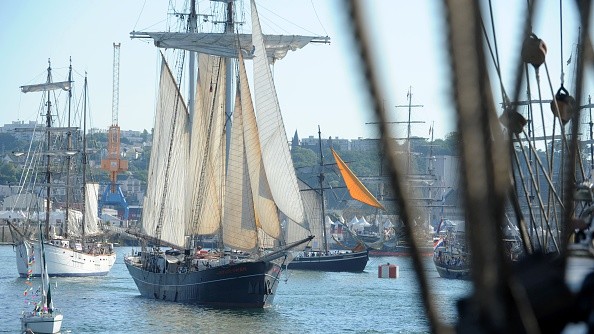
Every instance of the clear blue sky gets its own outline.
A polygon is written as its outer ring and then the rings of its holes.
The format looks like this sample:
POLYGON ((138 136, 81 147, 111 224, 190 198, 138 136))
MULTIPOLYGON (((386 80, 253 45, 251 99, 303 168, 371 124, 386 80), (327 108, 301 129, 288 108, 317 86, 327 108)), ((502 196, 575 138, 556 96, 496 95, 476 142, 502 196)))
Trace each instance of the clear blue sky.
MULTIPOLYGON (((108 128, 111 123, 113 42, 121 42, 119 124, 122 129, 143 130, 152 128, 159 54, 152 43, 129 39, 129 31, 158 31, 166 27, 169 0, 103 0, 99 1, 47 0, 43 1, 11 1, 2 4, 0 38, 2 49, 0 56, 3 67, 0 83, 0 125, 15 120, 36 120, 40 99, 38 94, 22 94, 18 86, 44 82, 47 60, 51 57, 55 81, 65 80, 70 55, 78 74, 76 80, 81 83, 83 73, 88 71, 93 127, 108 128)), ((289 138, 297 128, 300 136, 315 135, 320 124, 324 137, 337 136, 341 138, 376 137, 373 127, 364 123, 373 121, 368 104, 362 97, 363 87, 355 74, 354 52, 348 38, 340 0, 267 0, 258 2, 264 33, 280 34, 329 35, 333 42, 329 45, 311 45, 290 54, 274 66, 275 80, 289 138)), ((442 138, 454 129, 450 103, 444 97, 450 84, 444 80, 447 68, 442 30, 443 19, 436 15, 442 2, 430 0, 365 0, 375 41, 377 61, 387 90, 385 105, 394 120, 407 120, 407 109, 393 107, 406 104, 407 89, 412 86, 413 104, 423 104, 422 108, 413 109, 412 120, 426 123, 413 125, 413 135, 426 137, 430 126, 434 121, 436 138, 442 138)), ((494 1, 497 35, 506 86, 511 90, 509 70, 515 63, 519 31, 525 2, 510 0, 494 1)), ((544 1, 542 12, 533 31, 547 42, 549 52, 547 60, 554 90, 560 86, 559 1, 544 1)), ((576 41, 576 21, 572 2, 565 2, 564 9, 563 64, 568 59, 576 41)), ((393 127, 399 136, 405 135, 406 125, 393 127)), ((570 67, 566 67, 565 81, 572 79, 570 67)), ((198 1, 199 8, 206 7, 206 1, 198 1)), ((542 98, 551 98, 547 88, 542 98)))

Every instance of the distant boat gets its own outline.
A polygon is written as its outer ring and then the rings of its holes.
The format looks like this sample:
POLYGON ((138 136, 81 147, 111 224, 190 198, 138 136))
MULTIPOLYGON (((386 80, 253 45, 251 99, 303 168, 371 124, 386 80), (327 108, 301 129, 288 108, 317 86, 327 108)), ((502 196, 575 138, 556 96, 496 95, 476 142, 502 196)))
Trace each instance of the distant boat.
POLYGON ((47 78, 45 83, 20 87, 22 92, 43 92, 42 103, 45 112, 46 126, 41 129, 33 129, 31 150, 26 154, 28 170, 23 175, 20 194, 30 207, 26 214, 26 218, 17 223, 9 223, 10 228, 16 248, 16 257, 17 269, 20 277, 26 277, 31 274, 37 277, 42 275, 43 269, 40 262, 29 263, 35 252, 35 245, 39 242, 34 237, 36 225, 33 221, 44 221, 44 240, 46 271, 49 276, 101 276, 107 274, 115 262, 116 255, 111 244, 100 242, 100 233, 97 206, 98 184, 87 182, 86 131, 87 77, 84 82, 84 94, 83 129, 71 125, 71 115, 62 115, 61 119, 69 119, 67 124, 55 125, 53 120, 57 111, 52 108, 57 97, 52 94, 56 89, 68 92, 67 106, 71 104, 72 69, 71 65, 68 81, 53 82, 51 64, 48 59, 47 78), (65 196, 64 209, 51 209, 54 204, 50 199, 58 188, 64 189, 65 196))
POLYGON ((470 249, 466 242, 465 225, 463 221, 457 221, 443 220, 438 226, 434 249, 433 261, 439 275, 444 278, 471 280, 470 259, 470 249))
MULTIPOLYGON (((401 233, 398 233, 393 223, 388 219, 382 223, 376 219, 375 224, 381 232, 376 235, 363 235, 359 234, 358 237, 365 242, 368 247, 370 257, 399 256, 411 256, 413 252, 410 246, 401 233)), ((423 256, 433 256, 433 245, 429 239, 428 241, 417 245, 419 254, 423 256)))
MULTIPOLYGON (((287 269, 321 271, 344 272, 363 272, 369 259, 369 251, 363 242, 358 239, 355 247, 341 251, 328 249, 329 239, 326 229, 326 217, 324 197, 324 163, 321 144, 321 131, 319 130, 320 165, 321 169, 319 177, 319 188, 302 189, 305 202, 310 202, 306 206, 310 213, 310 226, 309 231, 317 235, 314 239, 314 246, 296 254, 291 262, 287 265, 287 269)), ((336 151, 330 149, 351 197, 363 203, 374 207, 383 209, 383 207, 349 168, 336 151)))
POLYGON ((40 258, 39 262, 41 269, 41 299, 35 306, 33 311, 23 313, 21 320, 21 332, 44 333, 56 333, 60 332, 63 319, 63 314, 54 308, 46 262, 45 249, 43 239, 43 230, 40 223, 39 226, 39 236, 40 258))
MULTIPOLYGON (((395 241, 396 242, 385 242, 377 249, 369 248, 369 255, 372 257, 397 256, 411 256, 412 252, 411 248, 407 243, 395 241)), ((433 256, 433 247, 430 245, 420 245, 418 250, 421 255, 426 257, 433 256)))
MULTIPOLYGON (((174 43, 173 48, 198 51, 198 73, 197 88, 190 96, 187 107, 165 57, 162 60, 153 144, 150 161, 147 195, 144 200, 141 230, 133 233, 154 246, 125 257, 125 264, 141 295, 148 298, 218 307, 264 308, 272 304, 278 287, 282 264, 286 261, 288 250, 309 241, 311 237, 283 244, 279 211, 303 225, 305 217, 272 76, 268 52, 275 51, 275 59, 280 59, 287 51, 301 48, 316 38, 301 36, 276 36, 273 40, 262 34, 256 4, 251 0, 252 35, 237 35, 230 33, 199 34, 195 32, 196 18, 195 5, 192 1, 188 33, 144 33, 166 48, 166 43, 174 43), (253 57, 255 104, 252 99, 244 57, 253 57), (230 92, 237 83, 232 123, 228 118, 226 101, 231 102, 230 92), (218 241, 216 247, 208 251, 196 245, 204 237, 218 241), (240 41, 248 39, 247 53, 240 41), (226 73, 237 65, 238 73, 226 73), (207 49, 201 49, 199 44, 206 41, 207 49), (230 44, 221 46, 225 36, 230 44)), ((233 22, 234 1, 221 3, 223 13, 231 14, 223 22, 233 22)), ((195 54, 191 51, 189 64, 193 64, 195 54)), ((190 84, 196 83, 190 75, 190 84)))

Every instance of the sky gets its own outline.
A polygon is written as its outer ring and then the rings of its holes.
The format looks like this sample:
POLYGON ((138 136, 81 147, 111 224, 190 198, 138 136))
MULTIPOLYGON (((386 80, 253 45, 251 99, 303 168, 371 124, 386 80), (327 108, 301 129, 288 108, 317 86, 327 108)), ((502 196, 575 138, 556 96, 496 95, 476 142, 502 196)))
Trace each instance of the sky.
MULTIPOLYGON (((183 1, 149 0, 103 0, 99 1, 59 0, 31 1, 3 1, 0 13, 0 31, 2 74, 0 82, 0 125, 19 120, 25 121, 36 120, 39 113, 40 95, 35 93, 21 94, 19 86, 45 82, 48 57, 52 63, 54 81, 66 80, 70 56, 76 73, 74 80, 81 84, 84 73, 88 74, 91 127, 108 129, 112 119, 112 87, 113 42, 121 43, 120 60, 118 125, 125 130, 152 129, 159 62, 158 49, 150 42, 129 38, 130 31, 161 31, 167 27, 170 4, 176 3, 179 10, 183 1)), ((274 65, 274 76, 288 138, 297 130, 301 137, 317 135, 317 126, 321 127, 323 137, 356 138, 378 138, 375 126, 366 123, 374 121, 370 104, 365 98, 343 8, 344 2, 337 0, 257 0, 264 32, 272 34, 292 34, 330 36, 330 45, 310 45, 289 54, 274 65)), ((439 14, 441 2, 430 0, 365 0, 365 9, 373 36, 374 54, 386 94, 384 105, 393 121, 408 120, 408 108, 396 106, 408 105, 407 92, 412 91, 412 104, 423 106, 411 109, 412 136, 428 137, 429 128, 433 126, 435 138, 443 138, 456 128, 451 104, 447 98, 449 87, 443 19, 439 14)), ((560 37, 559 1, 543 1, 533 30, 548 46, 547 63, 553 90, 560 86, 561 68, 565 71, 564 81, 571 80, 571 65, 564 65, 575 48, 577 25, 572 1, 563 3, 563 44, 560 37)), ((493 1, 494 22, 505 85, 511 91, 511 70, 519 56, 520 34, 525 2, 510 0, 493 1)), ((406 124, 393 125, 395 136, 406 136, 406 124)), ((546 82, 543 98, 553 96, 546 82)), ((207 6, 207 0, 198 1, 199 11, 207 6)), ((485 20, 488 27, 492 24, 487 12, 485 20)))

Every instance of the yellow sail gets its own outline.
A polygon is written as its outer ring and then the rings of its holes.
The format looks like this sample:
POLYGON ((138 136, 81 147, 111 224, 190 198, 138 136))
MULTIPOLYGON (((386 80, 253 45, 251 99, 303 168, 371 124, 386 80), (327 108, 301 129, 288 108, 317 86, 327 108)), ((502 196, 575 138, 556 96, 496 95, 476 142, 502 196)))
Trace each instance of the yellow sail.
POLYGON ((354 199, 366 204, 383 210, 385 208, 379 202, 354 174, 346 164, 335 151, 331 149, 333 155, 351 197, 354 199))

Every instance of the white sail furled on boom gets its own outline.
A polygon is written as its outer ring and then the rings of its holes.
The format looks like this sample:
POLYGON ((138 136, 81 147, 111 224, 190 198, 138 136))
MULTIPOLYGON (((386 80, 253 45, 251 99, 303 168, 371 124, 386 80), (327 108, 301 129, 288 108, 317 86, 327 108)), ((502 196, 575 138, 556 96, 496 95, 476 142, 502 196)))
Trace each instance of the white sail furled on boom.
POLYGON ((22 86, 20 87, 22 92, 25 93, 33 92, 48 91, 61 89, 65 91, 66 91, 70 90, 71 86, 71 82, 69 81, 65 81, 61 82, 51 82, 40 84, 22 86))
MULTIPOLYGON (((252 36, 248 34, 206 33, 170 32, 131 32, 131 38, 153 38, 155 46, 162 48, 169 48, 180 49, 224 57, 231 58, 236 58, 238 54, 238 41, 244 58, 253 58, 252 50, 253 50, 252 36)), ((289 50, 294 51, 303 47, 312 42, 325 43, 329 43, 329 37, 285 35, 264 35, 263 38, 265 44, 267 57, 273 61, 281 59, 285 57, 289 50)))
POLYGON ((286 133, 268 59, 265 51, 263 38, 255 2, 251 0, 253 42, 255 49, 254 56, 254 87, 257 116, 257 121, 262 149, 263 163, 274 199, 279 209, 292 220, 302 224, 305 218, 294 168, 291 157, 286 133))
POLYGON ((185 245, 184 228, 186 222, 185 201, 187 194, 186 172, 189 148, 188 119, 187 110, 177 85, 163 56, 162 63, 159 92, 153 135, 153 143, 149 168, 148 178, 154 181, 148 183, 147 192, 143 205, 142 227, 145 234, 182 247, 185 245))
POLYGON ((192 116, 189 174, 188 178, 192 193, 188 198, 191 202, 188 206, 191 210, 188 225, 186 231, 187 235, 197 234, 204 235, 214 234, 219 230, 222 219, 223 201, 223 191, 225 172, 225 138, 224 134, 225 122, 225 112, 226 70, 225 59, 220 57, 201 54, 197 57, 199 67, 195 109, 192 116))
POLYGON ((85 196, 85 209, 84 213, 85 217, 85 234, 89 235, 100 234, 98 211, 98 207, 99 183, 87 183, 85 186, 86 193, 85 196))

